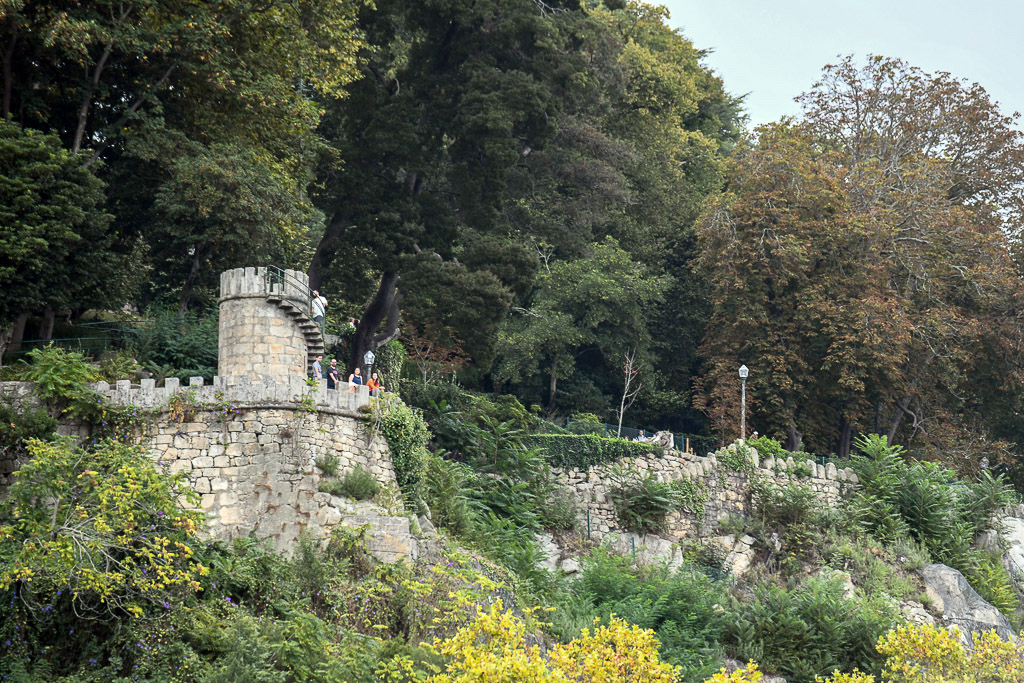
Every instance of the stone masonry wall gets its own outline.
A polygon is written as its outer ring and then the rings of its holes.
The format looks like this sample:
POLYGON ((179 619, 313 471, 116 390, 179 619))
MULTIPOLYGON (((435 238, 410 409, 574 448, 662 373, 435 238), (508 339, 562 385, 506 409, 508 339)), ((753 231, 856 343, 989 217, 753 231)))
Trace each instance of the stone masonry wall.
MULTIPOLYGON (((387 531, 386 538, 370 538, 371 550, 379 556, 393 559, 416 556, 408 536, 408 521, 401 517, 381 516, 381 510, 319 491, 322 474, 316 466, 316 458, 331 454, 339 459, 339 475, 360 466, 372 473, 381 485, 397 487, 393 464, 384 438, 372 436, 368 415, 357 409, 370 402, 365 385, 358 393, 306 386, 304 379, 282 383, 217 377, 212 386, 195 377, 187 388, 169 378, 161 388, 149 379, 136 386, 124 380, 112 388, 104 381, 91 386, 114 405, 133 405, 149 411, 150 429, 140 437, 154 459, 175 472, 187 472, 208 516, 208 531, 213 537, 227 539, 252 533, 273 539, 277 547, 288 552, 303 529, 324 537, 334 525, 371 522, 387 531), (405 523, 404 531, 388 528, 405 523), (174 414, 168 405, 177 400, 174 414)), ((38 405, 31 383, 0 381, 0 396, 17 404, 38 405)), ((0 451, 0 495, 20 463, 0 451)), ((58 433, 83 439, 89 437, 88 428, 77 421, 61 420, 58 433)), ((400 498, 396 497, 394 512, 401 512, 400 498)))
MULTIPOLYGON (((630 458, 584 470, 554 468, 556 480, 570 489, 575 495, 580 529, 588 529, 588 510, 590 535, 597 542, 607 535, 624 533, 617 521, 610 493, 613 484, 610 475, 613 467, 633 468, 642 476, 653 475, 659 480, 667 482, 684 478, 705 485, 708 497, 704 515, 699 518, 684 512, 674 512, 667 520, 667 535, 677 539, 707 535, 712 532, 718 521, 729 516, 745 516, 749 510, 751 495, 750 481, 747 473, 731 470, 720 464, 716 455, 710 454, 706 457, 669 450, 663 458, 652 457, 630 458)), ((808 459, 807 466, 813 474, 807 478, 793 474, 796 464, 791 457, 784 462, 769 458, 762 462, 754 451, 754 472, 757 476, 781 486, 792 483, 810 487, 825 505, 834 506, 845 488, 855 486, 858 478, 850 469, 840 470, 830 463, 824 467, 808 459)))
POLYGON ((373 438, 363 415, 340 411, 309 411, 301 407, 238 406, 212 410, 199 410, 179 424, 163 413, 157 421, 149 444, 153 457, 172 471, 188 473, 208 519, 208 530, 213 537, 227 539, 250 534, 273 538, 277 547, 288 550, 303 529, 323 537, 347 515, 360 512, 349 500, 318 491, 322 476, 316 465, 316 458, 331 454, 338 458, 340 475, 362 465, 383 485, 398 486, 385 441, 381 437, 373 438))

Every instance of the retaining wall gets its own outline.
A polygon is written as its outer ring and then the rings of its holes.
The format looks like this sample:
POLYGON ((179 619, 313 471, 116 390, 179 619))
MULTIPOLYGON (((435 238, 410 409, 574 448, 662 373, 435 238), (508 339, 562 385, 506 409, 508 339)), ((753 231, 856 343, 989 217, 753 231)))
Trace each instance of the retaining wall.
MULTIPOLYGON (((706 457, 669 450, 662 458, 651 456, 626 459, 585 469, 554 469, 555 479, 575 494, 580 528, 590 533, 591 538, 598 540, 609 534, 618 534, 624 532, 617 520, 611 496, 613 468, 632 468, 641 476, 651 475, 663 482, 686 479, 702 485, 707 495, 704 514, 699 516, 680 511, 670 514, 666 521, 666 535, 677 539, 709 535, 721 519, 731 516, 744 516, 749 512, 751 504, 751 483, 749 474, 729 469, 720 463, 716 455, 710 454, 706 457)), ((812 474, 806 477, 793 473, 797 466, 791 457, 784 461, 776 461, 771 458, 762 461, 753 449, 753 475, 782 487, 790 483, 809 487, 823 504, 834 507, 845 490, 857 484, 857 477, 850 469, 839 470, 832 464, 821 466, 811 460, 806 461, 806 467, 812 474)))

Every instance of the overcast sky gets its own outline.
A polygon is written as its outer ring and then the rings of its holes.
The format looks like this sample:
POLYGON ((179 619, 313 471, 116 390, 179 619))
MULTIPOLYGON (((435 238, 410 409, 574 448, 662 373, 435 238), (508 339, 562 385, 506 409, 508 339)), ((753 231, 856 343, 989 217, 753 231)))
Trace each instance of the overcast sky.
POLYGON ((977 0, 970 2, 947 0, 771 0, 649 0, 655 4, 665 4, 671 12, 670 25, 680 29, 698 48, 715 50, 704 62, 721 76, 729 93, 747 95, 745 102, 751 126, 798 113, 794 97, 813 86, 825 64, 835 62, 837 55, 853 54, 862 58, 869 54, 898 57, 928 72, 944 71, 980 83, 1006 114, 1024 111, 1024 3, 1020 0, 977 0))

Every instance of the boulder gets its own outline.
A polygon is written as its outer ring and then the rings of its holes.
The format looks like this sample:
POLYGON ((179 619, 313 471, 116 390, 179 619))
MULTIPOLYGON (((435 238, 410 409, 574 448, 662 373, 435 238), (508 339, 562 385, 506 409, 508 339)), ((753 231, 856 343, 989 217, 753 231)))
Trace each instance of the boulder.
POLYGON ((1001 521, 1002 530, 1000 535, 1006 548, 1003 557, 1004 563, 1013 578, 1018 581, 1024 581, 1024 519, 1017 517, 1003 517, 1001 521))
POLYGON ((410 530, 409 519, 405 517, 372 515, 344 515, 339 523, 343 526, 357 528, 363 526, 367 526, 366 537, 367 549, 374 558, 385 563, 395 563, 401 561, 414 562, 418 556, 418 545, 410 530))
POLYGON ((537 563, 541 567, 550 571, 555 571, 558 567, 558 563, 561 556, 561 551, 551 535, 542 532, 534 535, 540 552, 541 560, 537 563))
POLYGON ((958 626, 964 631, 978 633, 995 630, 1002 639, 1014 639, 1013 630, 1007 618, 978 594, 959 571, 942 564, 928 564, 920 570, 925 583, 927 594, 947 624, 958 626))
POLYGON ((906 600, 899 603, 900 611, 904 619, 908 622, 918 625, 935 625, 935 620, 929 612, 927 611, 922 603, 915 601, 906 600))
POLYGON ((682 555, 677 545, 673 542, 654 535, 641 535, 629 532, 623 532, 611 539, 611 546, 614 551, 626 557, 634 557, 637 564, 648 565, 666 564, 670 570, 678 569, 683 563, 682 555))
POLYGON ((563 572, 567 574, 573 574, 577 573, 582 569, 578 558, 572 557, 568 557, 561 561, 560 567, 563 572))
POLYGON ((744 535, 737 540, 729 551, 723 564, 723 568, 731 574, 735 576, 740 577, 748 571, 756 555, 756 551, 752 548, 755 542, 754 538, 748 535, 744 535))

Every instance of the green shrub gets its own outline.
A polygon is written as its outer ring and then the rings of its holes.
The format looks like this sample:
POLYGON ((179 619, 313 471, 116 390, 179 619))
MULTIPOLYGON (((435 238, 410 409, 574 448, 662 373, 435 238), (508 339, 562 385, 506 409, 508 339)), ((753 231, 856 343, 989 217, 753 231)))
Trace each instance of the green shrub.
POLYGON ((821 506, 813 490, 808 487, 791 484, 781 488, 769 482, 756 482, 752 488, 755 510, 757 515, 754 535, 765 548, 772 548, 774 544, 770 539, 773 533, 780 540, 782 553, 777 559, 788 573, 799 571, 801 561, 810 559, 822 541, 821 506))
POLYGON ((146 320, 129 330, 128 339, 129 347, 140 364, 155 375, 158 381, 168 377, 183 379, 200 375, 210 382, 216 373, 218 361, 218 317, 216 313, 202 316, 190 311, 181 316, 176 310, 154 310, 147 311, 146 320))
POLYGON ((420 410, 405 405, 402 401, 386 397, 378 399, 377 408, 380 412, 379 429, 387 441, 395 469, 397 482, 403 493, 410 497, 416 495, 421 478, 426 455, 430 432, 420 410))
POLYGON ((664 529, 666 517, 677 508, 677 497, 671 484, 659 481, 652 475, 640 476, 632 471, 619 470, 612 472, 610 494, 619 524, 623 529, 641 534, 653 533, 664 529))
POLYGON ((904 538, 894 545, 887 547, 868 535, 843 533, 831 531, 822 548, 823 561, 831 568, 848 572, 853 583, 868 596, 874 598, 890 597, 897 600, 914 599, 919 591, 918 583, 908 574, 924 564, 918 564, 921 551, 911 540, 904 538))
POLYGON ((860 451, 852 456, 852 466, 860 480, 860 486, 847 501, 847 514, 863 529, 885 543, 907 535, 920 542, 935 560, 951 566, 968 575, 974 569, 975 557, 971 545, 976 534, 990 525, 991 515, 1014 500, 1012 490, 1002 475, 994 476, 985 471, 976 483, 964 483, 952 472, 934 463, 906 461, 902 447, 889 445, 885 436, 869 435, 859 438, 854 445, 860 451))
POLYGON ((100 363, 99 375, 102 380, 112 384, 119 380, 134 380, 136 374, 141 368, 141 366, 130 352, 121 350, 102 359, 100 363))
POLYGON ((896 623, 896 616, 891 603, 845 599, 841 585, 836 580, 816 578, 790 590, 775 586, 766 586, 756 589, 752 599, 736 601, 729 616, 726 638, 734 656, 742 660, 755 659, 766 670, 778 672, 793 683, 812 683, 817 675, 826 676, 836 669, 848 671, 856 667, 863 671, 878 674, 882 661, 874 647, 878 639, 896 623))
POLYGON ((794 477, 802 479, 812 478, 814 471, 810 464, 805 461, 801 460, 799 461, 795 461, 794 466, 788 472, 794 477))
POLYGON ((756 438, 750 438, 746 440, 746 444, 756 449, 762 462, 769 457, 778 460, 784 460, 792 454, 783 447, 780 442, 767 436, 761 436, 756 438))
POLYGON ((426 457, 421 489, 423 498, 431 513, 431 520, 436 526, 448 529, 460 534, 465 534, 470 531, 478 506, 474 506, 474 492, 477 480, 472 470, 464 464, 446 460, 438 451, 426 457))
POLYGON ((567 420, 567 431, 572 434, 592 434, 600 436, 605 436, 605 426, 597 415, 590 413, 580 413, 569 417, 567 420))
POLYGON ((407 353, 401 342, 395 339, 377 349, 375 363, 372 370, 377 371, 383 385, 389 390, 397 391, 401 383, 403 365, 407 357, 407 353))
POLYGON ((687 569, 671 572, 662 567, 634 568, 630 559, 617 556, 602 548, 594 551, 584 562, 582 575, 574 588, 575 596, 573 600, 560 601, 552 618, 558 636, 564 640, 578 635, 578 627, 591 627, 585 618, 597 616, 606 621, 613 614, 626 619, 639 627, 653 629, 661 642, 660 659, 682 668, 681 680, 704 680, 719 668, 724 653, 719 643, 725 626, 721 606, 728 603, 727 594, 723 587, 700 572, 687 569))
POLYGON ((22 379, 35 383, 35 394, 58 414, 68 413, 80 417, 89 417, 100 398, 85 385, 90 382, 96 381, 99 377, 98 373, 81 353, 66 350, 52 345, 35 349, 26 354, 31 363, 23 366, 20 373, 22 379))
POLYGON ((379 493, 381 488, 374 475, 360 465, 346 473, 339 481, 340 494, 358 501, 368 500, 379 493))
POLYGON ((523 441, 527 446, 539 448, 552 466, 585 470, 594 466, 627 458, 640 457, 664 457, 664 449, 657 445, 583 434, 538 434, 524 437, 523 441))
POLYGON ((562 486, 557 486, 551 491, 544 502, 541 513, 544 528, 550 530, 571 530, 576 528, 576 498, 569 488, 562 486))
POLYGON ((328 478, 337 476, 339 471, 340 462, 337 456, 330 453, 316 457, 315 463, 317 467, 321 472, 323 476, 328 478))
POLYGON ((749 447, 743 444, 734 443, 717 451, 715 456, 719 464, 725 468, 732 471, 749 473, 753 473, 753 466, 752 453, 749 447))
POLYGON ((25 444, 31 439, 50 440, 57 429, 58 421, 50 416, 45 409, 28 406, 17 407, 4 401, 0 401, 0 454, 10 457, 18 458, 26 455, 25 444))
POLYGON ((0 506, 0 593, 17 594, 19 603, 38 606, 44 612, 58 605, 95 617, 142 616, 162 601, 195 591, 202 568, 192 555, 206 516, 198 509, 183 509, 180 505, 198 506, 198 496, 189 484, 187 475, 169 475, 159 471, 143 449, 115 442, 102 442, 92 451, 82 451, 66 440, 46 443, 32 440, 27 445, 31 458, 21 467, 0 506))
POLYGON ((1000 556, 978 551, 969 570, 965 575, 972 588, 976 590, 980 596, 1009 618, 1016 621, 1015 613, 1019 606, 1018 596, 1010 576, 1003 564, 1000 556))

